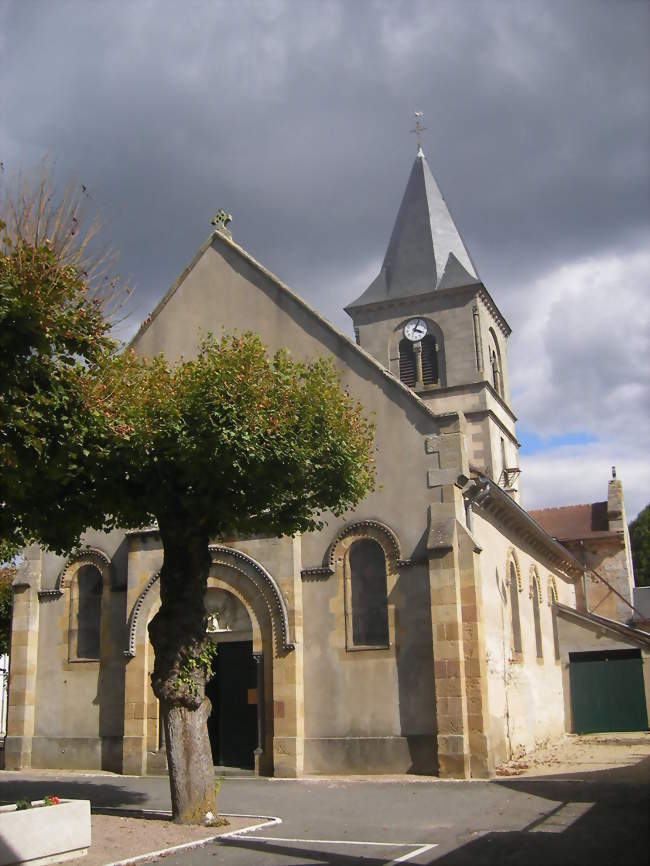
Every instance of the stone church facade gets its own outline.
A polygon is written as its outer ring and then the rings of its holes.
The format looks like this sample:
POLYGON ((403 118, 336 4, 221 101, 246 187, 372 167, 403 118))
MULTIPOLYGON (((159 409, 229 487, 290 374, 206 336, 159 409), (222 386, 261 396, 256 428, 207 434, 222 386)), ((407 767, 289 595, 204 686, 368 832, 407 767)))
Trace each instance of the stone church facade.
MULTIPOLYGON (((421 151, 411 172, 381 271, 369 288, 346 308, 352 319, 356 342, 339 332, 232 239, 224 218, 134 337, 137 353, 191 357, 205 331, 255 331, 272 351, 287 346, 295 358, 333 357, 345 386, 375 418, 378 486, 352 513, 329 520, 323 530, 291 538, 215 538, 206 599, 208 630, 220 647, 208 691, 213 707, 209 727, 215 763, 253 768, 259 773, 286 777, 306 774, 411 772, 463 778, 488 776, 506 758, 570 727, 565 706, 558 609, 584 608, 584 563, 521 507, 515 415, 510 403, 506 345, 510 327, 480 279, 421 151)), ((158 573, 164 556, 155 526, 141 531, 85 534, 82 549, 67 559, 33 548, 27 551, 16 580, 5 766, 101 768, 132 774, 165 772, 165 756, 157 703, 149 683, 153 657, 146 627, 159 606, 158 573)))

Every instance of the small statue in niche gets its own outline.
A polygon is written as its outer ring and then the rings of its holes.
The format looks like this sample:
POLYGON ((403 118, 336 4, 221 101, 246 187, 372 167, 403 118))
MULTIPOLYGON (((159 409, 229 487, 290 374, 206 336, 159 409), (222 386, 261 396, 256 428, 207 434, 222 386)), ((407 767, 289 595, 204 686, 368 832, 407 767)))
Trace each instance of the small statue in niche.
POLYGON ((213 634, 223 632, 227 632, 231 630, 228 625, 222 626, 220 625, 217 612, 208 613, 206 628, 206 633, 213 634))

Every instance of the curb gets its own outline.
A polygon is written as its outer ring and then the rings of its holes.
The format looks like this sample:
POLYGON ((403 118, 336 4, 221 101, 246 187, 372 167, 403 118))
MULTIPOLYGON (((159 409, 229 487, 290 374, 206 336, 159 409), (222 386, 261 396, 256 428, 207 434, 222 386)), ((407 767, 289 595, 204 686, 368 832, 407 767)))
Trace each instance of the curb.
MULTIPOLYGON (((222 817, 247 818, 259 822, 238 830, 221 832, 212 836, 129 857, 106 864, 104 866, 129 866, 129 864, 140 862, 168 855, 172 853, 194 849, 219 841, 219 839, 239 836, 269 826, 275 826, 283 822, 279 817, 228 813, 221 813, 222 817)), ((152 819, 171 818, 172 811, 136 809, 127 809, 119 807, 95 807, 90 812, 97 814, 105 814, 126 817, 152 819)))

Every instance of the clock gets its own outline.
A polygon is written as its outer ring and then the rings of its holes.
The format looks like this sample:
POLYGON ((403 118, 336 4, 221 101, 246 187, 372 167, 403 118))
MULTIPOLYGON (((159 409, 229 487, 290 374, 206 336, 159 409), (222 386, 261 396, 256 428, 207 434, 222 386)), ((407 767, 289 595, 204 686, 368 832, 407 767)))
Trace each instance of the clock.
POLYGON ((426 336, 428 329, 426 321, 421 318, 415 318, 410 320, 405 324, 403 333, 407 339, 413 342, 417 342, 421 340, 426 336))

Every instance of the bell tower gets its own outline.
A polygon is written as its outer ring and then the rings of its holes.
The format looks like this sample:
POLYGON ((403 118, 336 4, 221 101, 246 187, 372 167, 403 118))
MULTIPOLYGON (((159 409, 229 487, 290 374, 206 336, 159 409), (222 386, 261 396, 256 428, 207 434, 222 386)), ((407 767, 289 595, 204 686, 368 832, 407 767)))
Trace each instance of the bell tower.
POLYGON ((438 413, 462 410, 468 422, 467 451, 472 469, 490 477, 519 499, 518 443, 515 432, 515 416, 510 405, 506 353, 506 343, 511 329, 481 280, 419 145, 379 274, 364 293, 345 308, 352 319, 357 342, 438 413))

